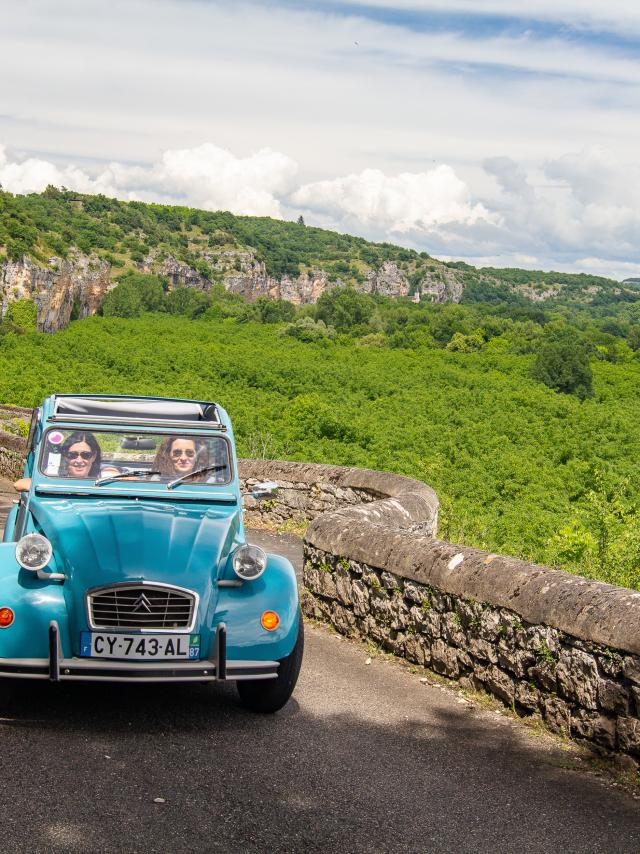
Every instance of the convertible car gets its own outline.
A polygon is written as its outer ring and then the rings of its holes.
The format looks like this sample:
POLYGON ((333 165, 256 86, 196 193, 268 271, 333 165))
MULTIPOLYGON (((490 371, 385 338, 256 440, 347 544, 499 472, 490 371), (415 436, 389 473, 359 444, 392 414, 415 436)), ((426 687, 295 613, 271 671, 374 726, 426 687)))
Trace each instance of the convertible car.
MULTIPOLYGON (((294 570, 288 560, 246 543, 232 426, 225 410, 215 403, 189 400, 103 395, 59 395, 48 397, 32 416, 21 496, 8 517, 0 550, 0 678, 129 682, 204 682, 235 679, 241 702, 257 712, 274 712, 285 704, 293 692, 303 658, 303 629, 294 570)), ((254 496, 272 496, 275 484, 260 484, 254 496)))

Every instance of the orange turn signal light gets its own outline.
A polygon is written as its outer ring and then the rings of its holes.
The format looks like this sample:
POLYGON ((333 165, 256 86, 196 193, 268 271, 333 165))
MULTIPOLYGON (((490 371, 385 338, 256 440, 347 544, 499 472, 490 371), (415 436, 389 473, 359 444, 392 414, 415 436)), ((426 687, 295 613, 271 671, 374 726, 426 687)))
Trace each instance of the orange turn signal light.
POLYGON ((15 617, 14 613, 12 609, 8 607, 0 607, 0 628, 6 628, 10 626, 14 621, 15 617))
POLYGON ((261 617, 261 623, 264 628, 269 631, 275 630, 278 626, 280 622, 280 618, 276 612, 268 610, 264 612, 261 617))

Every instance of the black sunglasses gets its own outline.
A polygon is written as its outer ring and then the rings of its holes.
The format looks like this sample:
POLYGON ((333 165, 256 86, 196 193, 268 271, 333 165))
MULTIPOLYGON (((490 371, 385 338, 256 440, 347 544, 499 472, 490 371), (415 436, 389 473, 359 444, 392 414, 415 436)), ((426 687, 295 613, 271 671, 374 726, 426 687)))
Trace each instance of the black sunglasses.
POLYGON ((72 460, 74 459, 81 458, 86 461, 87 461, 94 455, 94 451, 70 451, 68 450, 64 452, 64 456, 68 459, 72 460))

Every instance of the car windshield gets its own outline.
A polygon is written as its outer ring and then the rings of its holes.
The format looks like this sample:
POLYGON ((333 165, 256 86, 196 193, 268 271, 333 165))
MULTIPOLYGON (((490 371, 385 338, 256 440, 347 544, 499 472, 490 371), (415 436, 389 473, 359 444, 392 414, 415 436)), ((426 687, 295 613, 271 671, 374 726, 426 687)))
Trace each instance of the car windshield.
POLYGON ((225 437, 183 434, 151 433, 138 434, 134 432, 89 430, 81 429, 50 429, 44 437, 40 459, 40 472, 46 476, 56 478, 90 479, 99 484, 113 482, 125 483, 130 481, 174 483, 179 480, 186 484, 211 483, 224 484, 231 480, 229 445, 225 437))

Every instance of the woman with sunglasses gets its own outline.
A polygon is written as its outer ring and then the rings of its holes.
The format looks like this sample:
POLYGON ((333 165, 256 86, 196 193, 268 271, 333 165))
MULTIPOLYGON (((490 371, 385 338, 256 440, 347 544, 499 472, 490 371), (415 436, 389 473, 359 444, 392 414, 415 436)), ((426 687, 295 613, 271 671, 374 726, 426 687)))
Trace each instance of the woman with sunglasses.
MULTIPOLYGON (((63 477, 80 479, 100 476, 101 470, 101 449, 96 439, 90 432, 76 431, 69 435, 60 447, 59 452, 62 458, 59 475, 63 477)), ((14 488, 18 491, 29 491, 31 484, 31 478, 22 478, 14 483, 14 488)))
POLYGON ((67 437, 60 449, 62 460, 60 475, 64 477, 81 479, 100 476, 101 468, 101 449, 96 439, 91 433, 76 431, 67 437))
POLYGON ((188 474, 196 469, 206 467, 209 463, 207 449, 204 443, 196 443, 195 439, 177 436, 166 438, 159 447, 153 466, 163 477, 176 478, 188 474))

